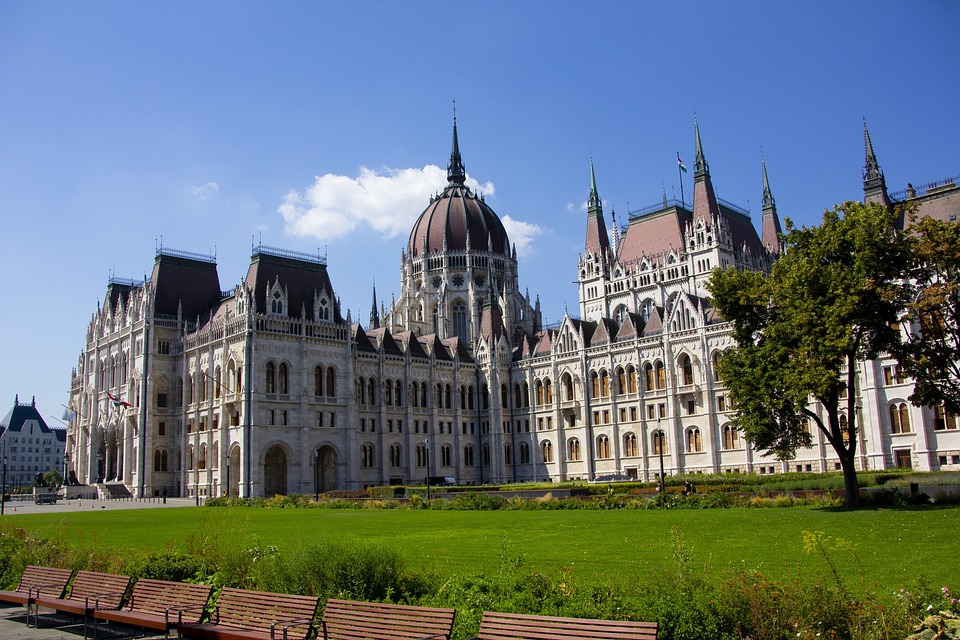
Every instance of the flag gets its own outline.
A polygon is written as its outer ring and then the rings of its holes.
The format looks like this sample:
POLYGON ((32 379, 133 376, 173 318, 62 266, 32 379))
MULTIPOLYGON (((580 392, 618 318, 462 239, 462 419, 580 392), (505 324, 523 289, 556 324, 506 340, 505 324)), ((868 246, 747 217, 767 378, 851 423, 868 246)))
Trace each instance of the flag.
POLYGON ((682 161, 679 155, 679 152, 677 152, 677 158, 679 169, 683 171, 685 173, 689 172, 688 171, 686 167, 682 161))
POLYGON ((108 392, 108 396, 109 400, 113 403, 115 408, 124 407, 122 408, 132 407, 132 404, 131 404, 113 396, 108 392))

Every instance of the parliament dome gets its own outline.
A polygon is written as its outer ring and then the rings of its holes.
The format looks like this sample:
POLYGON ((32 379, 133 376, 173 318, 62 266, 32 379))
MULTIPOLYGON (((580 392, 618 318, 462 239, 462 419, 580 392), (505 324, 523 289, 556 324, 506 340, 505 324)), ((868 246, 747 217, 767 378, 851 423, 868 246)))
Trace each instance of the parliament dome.
POLYGON ((470 250, 508 256, 510 252, 509 240, 503 224, 495 212, 484 201, 482 197, 473 193, 465 184, 465 171, 459 151, 456 123, 454 123, 452 152, 448 172, 448 185, 438 197, 434 198, 418 218, 411 231, 408 244, 408 254, 412 259, 445 251, 465 251, 469 243, 470 250))

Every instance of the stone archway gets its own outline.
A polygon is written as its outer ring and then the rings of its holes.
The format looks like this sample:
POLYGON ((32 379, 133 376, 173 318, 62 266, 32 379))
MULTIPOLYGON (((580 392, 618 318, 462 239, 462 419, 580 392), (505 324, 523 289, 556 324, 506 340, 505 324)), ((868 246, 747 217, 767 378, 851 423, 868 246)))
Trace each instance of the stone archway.
POLYGON ((287 471, 288 465, 287 454, 281 445, 274 445, 267 450, 264 461, 264 496, 269 498, 275 495, 287 495, 287 471))
POLYGON ((336 472, 337 458, 336 451, 330 445, 326 445, 319 448, 316 453, 315 464, 315 493, 324 493, 336 489, 336 472))

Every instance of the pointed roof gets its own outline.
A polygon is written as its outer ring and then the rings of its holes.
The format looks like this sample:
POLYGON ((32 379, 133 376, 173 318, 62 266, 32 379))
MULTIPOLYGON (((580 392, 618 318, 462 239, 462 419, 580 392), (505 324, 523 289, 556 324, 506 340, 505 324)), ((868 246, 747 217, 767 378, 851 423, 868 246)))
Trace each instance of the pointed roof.
POLYGON ((773 252, 779 252, 781 245, 781 237, 783 232, 777 212, 775 200, 772 194, 769 183, 765 161, 762 154, 761 155, 763 186, 762 209, 763 213, 762 222, 762 241, 767 250, 773 252))
POLYGON ((663 322, 661 308, 655 306, 648 319, 645 327, 642 333, 643 336, 657 335, 663 332, 663 322))
POLYGON ((590 161, 590 193, 588 201, 588 215, 585 245, 585 252, 601 255, 606 255, 610 249, 610 244, 605 222, 603 217, 602 204, 597 189, 592 155, 590 161))
POLYGON ((863 172, 863 180, 864 196, 866 201, 879 201, 885 204, 889 204, 884 175, 880 167, 874 152, 868 128, 864 119, 865 164, 863 172))
POLYGON ((377 302, 377 297, 376 292, 375 283, 374 281, 373 287, 372 306, 370 316, 370 321, 369 328, 375 329, 380 327, 380 320, 377 302))
POLYGON ((708 164, 703 153, 699 126, 695 118, 696 158, 695 162, 693 206, 694 222, 702 221, 709 226, 719 214, 719 207, 710 176, 708 164))
POLYGON ((465 180, 465 168, 462 161, 459 147, 455 106, 454 109, 453 131, 452 142, 452 147, 450 161, 447 168, 448 174, 447 178, 449 183, 463 184, 465 180))

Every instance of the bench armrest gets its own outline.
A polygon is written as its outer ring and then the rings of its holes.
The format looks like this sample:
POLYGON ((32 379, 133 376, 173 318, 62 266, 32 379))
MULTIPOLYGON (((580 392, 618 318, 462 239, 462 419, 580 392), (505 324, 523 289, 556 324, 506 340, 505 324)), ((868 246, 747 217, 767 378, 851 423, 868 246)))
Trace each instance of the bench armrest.
MULTIPOLYGON (((193 605, 191 606, 175 608, 172 607, 165 610, 165 617, 169 611, 176 610, 178 613, 178 623, 181 623, 183 614, 189 611, 199 610, 203 611, 207 609, 207 605, 193 605)), ((213 611, 210 622, 216 625, 219 621, 219 605, 215 605, 213 611)))
POLYGON ((42 589, 44 588, 61 586, 61 593, 62 591, 62 586, 54 583, 46 584, 35 585, 28 588, 28 599, 33 599, 39 597, 42 589))
POLYGON ((117 608, 121 607, 125 592, 108 593, 90 594, 85 597, 85 608, 95 610, 100 609, 100 600, 108 598, 118 598, 117 608), (92 608, 90 605, 91 600, 93 600, 94 604, 92 608))
POLYGON ((275 633, 276 627, 280 626, 282 633, 282 640, 288 640, 288 630, 292 628, 307 627, 313 628, 316 623, 315 618, 303 618, 301 619, 296 619, 275 621, 271 625, 271 633, 270 631, 271 640, 276 640, 277 637, 275 633))

